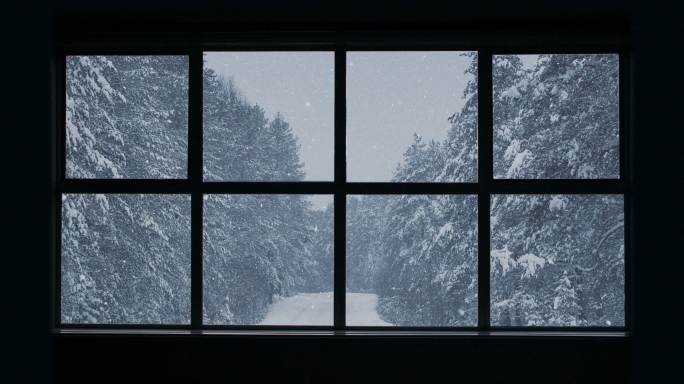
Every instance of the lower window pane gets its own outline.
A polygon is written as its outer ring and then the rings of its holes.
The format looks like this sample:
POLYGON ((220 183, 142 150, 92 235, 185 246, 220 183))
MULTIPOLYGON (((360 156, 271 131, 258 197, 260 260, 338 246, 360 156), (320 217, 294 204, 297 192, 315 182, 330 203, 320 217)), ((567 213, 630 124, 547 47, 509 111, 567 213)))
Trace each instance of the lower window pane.
POLYGON ((491 323, 496 326, 624 326, 624 213, 623 195, 498 195, 492 197, 491 214, 491 323))
POLYGON ((61 269, 61 321, 67 324, 188 324, 190 320, 190 198, 184 195, 88 194, 63 194, 62 199, 61 269))
POLYGON ((203 320, 206 325, 333 325, 333 212, 332 195, 206 195, 204 203, 204 239, 203 243, 204 263, 204 281, 203 320))
POLYGON ((346 324, 352 326, 477 326, 477 197, 461 195, 366 195, 347 197, 346 324))

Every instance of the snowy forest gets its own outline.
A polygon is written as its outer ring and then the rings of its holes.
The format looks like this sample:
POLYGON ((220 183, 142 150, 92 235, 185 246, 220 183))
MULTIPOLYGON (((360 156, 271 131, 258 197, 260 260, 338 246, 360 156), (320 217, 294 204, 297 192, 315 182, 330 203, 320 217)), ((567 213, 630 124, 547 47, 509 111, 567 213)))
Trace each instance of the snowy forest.
MULTIPOLYGON (((190 198, 184 195, 86 194, 63 195, 62 212, 62 268, 61 316, 63 323, 104 323, 113 324, 146 323, 185 324, 190 322, 190 198)), ((188 58, 181 56, 76 56, 67 58, 67 119, 66 176, 72 178, 186 178, 187 156, 188 58)), ((269 305, 280 298, 303 292, 332 292, 332 206, 316 211, 304 195, 206 195, 204 203, 204 322, 208 324, 256 324, 263 320, 269 305)), ((297 140, 287 122, 280 115, 268 120, 262 108, 247 101, 230 81, 204 68, 204 178, 209 181, 219 180, 298 181, 304 178, 297 140)))
MULTIPOLYGON (((491 200, 491 324, 501 326, 616 326, 624 324, 624 220, 622 195, 495 195, 491 200)), ((382 319, 391 324, 409 326, 475 326, 477 322, 477 197, 464 195, 350 196, 347 208, 347 292, 375 292, 379 297, 377 309, 382 319)), ((539 55, 532 66, 524 66, 520 56, 494 56, 493 69, 494 123, 494 173, 496 178, 618 178, 618 55, 539 55)), ((417 134, 394 173, 394 182, 475 182, 477 171, 477 87, 474 79, 465 89, 463 109, 447 118, 450 125, 446 140, 425 142, 417 134)), ((476 56, 472 54, 472 64, 466 71, 477 74, 476 56)))
MULTIPOLYGON (((622 195, 495 195, 491 197, 491 323, 500 326, 615 326, 624 325, 624 219, 622 195)), ((62 200, 61 267, 61 319, 63 323, 146 324, 186 324, 190 322, 190 196, 169 194, 64 194, 62 200)), ((355 195, 347 197, 346 232, 348 315, 352 296, 358 294, 375 295, 374 307, 383 325, 416 326, 477 326, 478 252, 477 195, 355 195)), ((493 69, 494 123, 494 177, 509 179, 603 179, 619 177, 618 61, 616 55, 539 55, 530 67, 518 55, 494 56, 493 69)), ((66 63, 66 174, 67 178, 182 179, 187 177, 188 59, 183 56, 69 56, 66 63)), ((263 324, 273 306, 290 298, 333 291, 333 206, 315 209, 305 195, 208 195, 204 196, 203 267, 203 322, 213 324, 263 324)), ((283 114, 272 115, 243 95, 234 82, 205 67, 203 84, 204 176, 205 181, 302 181, 305 176, 298 139, 283 114)), ((444 118, 446 138, 426 141, 416 134, 394 172, 393 182, 477 182, 477 56, 473 52, 467 73, 475 76, 465 88, 463 108, 444 118)), ((360 320, 352 325, 378 325, 360 320)))

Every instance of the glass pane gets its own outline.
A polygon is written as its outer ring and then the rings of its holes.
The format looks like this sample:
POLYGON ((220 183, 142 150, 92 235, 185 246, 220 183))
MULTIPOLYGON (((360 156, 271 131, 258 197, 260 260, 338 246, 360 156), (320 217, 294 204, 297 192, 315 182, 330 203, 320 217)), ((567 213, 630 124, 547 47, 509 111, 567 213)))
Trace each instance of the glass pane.
POLYGON ((66 64, 66 178, 117 178, 150 179, 185 178, 187 174, 188 76, 188 56, 67 56, 66 64))
POLYGON ((74 194, 64 194, 62 198, 61 268, 61 319, 63 323, 76 324, 186 324, 190 323, 190 197, 184 195, 74 194))
POLYGON ((464 195, 366 195, 347 197, 347 229, 346 314, 347 326, 477 326, 477 197, 464 195))
POLYGON ((623 197, 619 195, 499 195, 493 197, 491 208, 491 323, 499 326, 624 326, 624 228, 623 197))
POLYGON ((210 181, 333 181, 334 147, 334 56, 332 52, 213 52, 204 54, 204 179, 210 181))
POLYGON ((348 52, 347 57, 347 166, 348 180, 358 182, 476 182, 477 168, 477 53, 470 52, 348 52))
POLYGON ((333 325, 333 202, 332 195, 307 196, 303 195, 206 195, 204 203, 204 324, 282 325, 333 325))
POLYGON ((502 179, 612 179, 619 178, 619 153, 618 54, 593 54, 587 55, 551 54, 547 55, 515 55, 493 56, 494 177, 502 179))

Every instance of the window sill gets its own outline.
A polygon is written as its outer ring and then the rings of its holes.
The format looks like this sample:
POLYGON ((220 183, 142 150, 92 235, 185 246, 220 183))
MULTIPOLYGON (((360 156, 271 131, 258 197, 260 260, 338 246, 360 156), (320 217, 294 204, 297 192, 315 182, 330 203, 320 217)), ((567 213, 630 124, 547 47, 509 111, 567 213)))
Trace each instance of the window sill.
POLYGON ((410 331, 376 330, 348 330, 344 331, 314 330, 196 330, 132 329, 107 329, 103 328, 93 329, 72 329, 56 329, 54 334, 69 336, 73 335, 84 336, 90 335, 99 336, 114 336, 118 335, 125 336, 162 336, 225 337, 273 337, 284 338, 293 337, 298 338, 302 337, 309 338, 428 338, 432 339, 443 338, 534 338, 538 337, 548 338, 629 338, 632 333, 625 331, 615 331, 609 330, 601 331, 567 330, 569 331, 509 330, 481 331, 432 331, 414 330, 410 331))

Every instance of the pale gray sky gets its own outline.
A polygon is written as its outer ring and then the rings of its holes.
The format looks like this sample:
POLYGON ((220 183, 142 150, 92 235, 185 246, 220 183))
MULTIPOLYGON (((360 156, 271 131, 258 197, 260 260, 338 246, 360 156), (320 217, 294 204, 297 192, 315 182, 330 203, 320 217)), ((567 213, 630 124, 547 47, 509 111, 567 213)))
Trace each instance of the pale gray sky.
POLYGON ((227 78, 232 78, 240 91, 251 104, 259 104, 265 111, 268 118, 272 118, 280 112, 298 137, 301 148, 300 154, 306 174, 305 180, 314 181, 333 181, 334 172, 334 52, 207 52, 205 56, 205 65, 227 78))
MULTIPOLYGON (((389 181, 404 152, 411 143, 414 131, 427 140, 443 140, 450 126, 447 118, 462 108, 464 87, 473 76, 463 73, 472 59, 462 56, 460 52, 347 52, 347 169, 349 181, 389 181)), ((289 122, 301 145, 301 156, 308 181, 329 181, 333 179, 334 161, 334 54, 330 52, 212 52, 205 54, 205 65, 227 78, 231 78, 250 103, 259 104, 270 118, 279 112, 289 122)), ((321 208, 331 201, 332 196, 312 195, 311 199, 316 207, 321 208)))
MULTIPOLYGON (((334 177, 334 52, 211 52, 205 54, 205 65, 227 78, 232 78, 243 95, 251 104, 259 104, 271 119, 279 112, 289 124, 298 138, 301 147, 300 156, 304 164, 305 180, 312 181, 332 181, 334 177)), ((333 200, 331 195, 307 195, 317 209, 322 209, 333 200)))
POLYGON ((417 51, 405 52, 347 52, 347 177, 349 181, 381 182, 390 180, 405 151, 412 142, 414 132, 422 136, 424 141, 445 139, 450 126, 448 117, 461 110, 464 103, 463 94, 467 82, 475 77, 464 73, 471 61, 470 57, 465 57, 459 52, 417 51))

